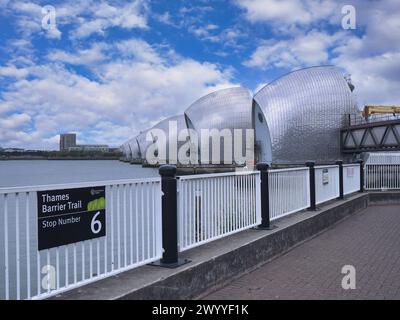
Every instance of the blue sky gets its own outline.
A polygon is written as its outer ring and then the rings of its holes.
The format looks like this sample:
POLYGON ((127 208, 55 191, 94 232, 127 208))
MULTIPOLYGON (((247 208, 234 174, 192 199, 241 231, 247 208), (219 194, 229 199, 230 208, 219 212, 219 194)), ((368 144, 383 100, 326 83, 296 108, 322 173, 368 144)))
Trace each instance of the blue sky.
POLYGON ((75 1, 60 0, 56 1, 0 0, 0 146, 10 146, 41 149, 57 149, 59 132, 76 132, 80 143, 107 143, 116 146, 165 117, 181 113, 194 101, 210 91, 237 85, 241 85, 254 92, 263 85, 287 72, 307 66, 333 64, 341 68, 344 74, 351 74, 360 107, 367 103, 400 104, 400 7, 397 0, 356 0, 343 2, 330 0, 191 0, 75 1), (342 29, 343 9, 344 4, 352 4, 356 10, 356 29, 342 29), (55 10, 55 23, 50 29, 42 26, 46 12, 41 9, 50 4, 55 10))

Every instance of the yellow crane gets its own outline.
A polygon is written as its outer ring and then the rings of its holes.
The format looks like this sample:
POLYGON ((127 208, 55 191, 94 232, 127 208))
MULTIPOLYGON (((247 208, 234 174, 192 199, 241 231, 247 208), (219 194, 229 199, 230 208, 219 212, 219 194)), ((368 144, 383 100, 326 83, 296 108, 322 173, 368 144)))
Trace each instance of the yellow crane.
POLYGON ((389 106, 375 105, 377 106, 372 105, 368 105, 366 106, 365 106, 363 111, 362 112, 363 118, 364 116, 366 120, 370 115, 375 114, 393 114, 394 117, 396 114, 400 114, 400 106, 389 106))

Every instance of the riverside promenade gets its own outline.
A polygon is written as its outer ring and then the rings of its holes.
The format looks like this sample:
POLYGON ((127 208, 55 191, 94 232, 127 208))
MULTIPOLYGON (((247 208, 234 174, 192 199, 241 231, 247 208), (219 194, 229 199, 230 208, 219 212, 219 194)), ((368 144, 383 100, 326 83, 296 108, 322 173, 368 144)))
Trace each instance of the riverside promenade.
POLYGON ((295 247, 288 252, 265 264, 259 268, 235 280, 224 287, 203 296, 204 299, 327 299, 400 299, 400 205, 385 205, 369 207, 341 221, 328 230, 295 247), (356 289, 343 290, 342 285, 342 280, 345 275, 341 273, 343 265, 351 265, 355 267, 356 273, 356 289))

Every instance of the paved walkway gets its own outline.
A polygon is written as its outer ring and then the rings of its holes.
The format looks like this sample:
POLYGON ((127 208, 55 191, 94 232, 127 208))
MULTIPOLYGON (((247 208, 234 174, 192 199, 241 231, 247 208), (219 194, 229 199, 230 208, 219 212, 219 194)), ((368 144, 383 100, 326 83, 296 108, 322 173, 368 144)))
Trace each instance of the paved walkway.
POLYGON ((205 297, 205 299, 400 299, 400 206, 370 207, 362 212, 345 220, 322 234, 304 243, 285 254, 205 297), (344 290, 342 286, 342 280, 345 275, 341 273, 343 265, 354 265, 356 272, 356 289, 344 290))

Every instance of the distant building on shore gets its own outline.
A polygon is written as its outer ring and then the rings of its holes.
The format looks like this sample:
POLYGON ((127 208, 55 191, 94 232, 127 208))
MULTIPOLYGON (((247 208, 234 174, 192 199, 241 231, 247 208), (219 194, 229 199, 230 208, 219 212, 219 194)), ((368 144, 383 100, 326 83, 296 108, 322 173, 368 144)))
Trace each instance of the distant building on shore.
POLYGON ((19 152, 21 153, 25 151, 24 149, 20 148, 6 148, 4 149, 0 149, 2 152, 11 153, 19 152))
POLYGON ((69 148, 77 146, 76 145, 76 134, 70 133, 63 133, 65 134, 60 134, 60 151, 68 151, 69 149, 69 148))
POLYGON ((109 152, 111 148, 107 145, 94 145, 96 144, 90 145, 89 144, 83 145, 77 145, 76 142, 76 134, 72 133, 63 133, 65 134, 60 134, 60 151, 64 151, 68 152, 73 151, 94 152, 98 151, 99 152, 109 152))

